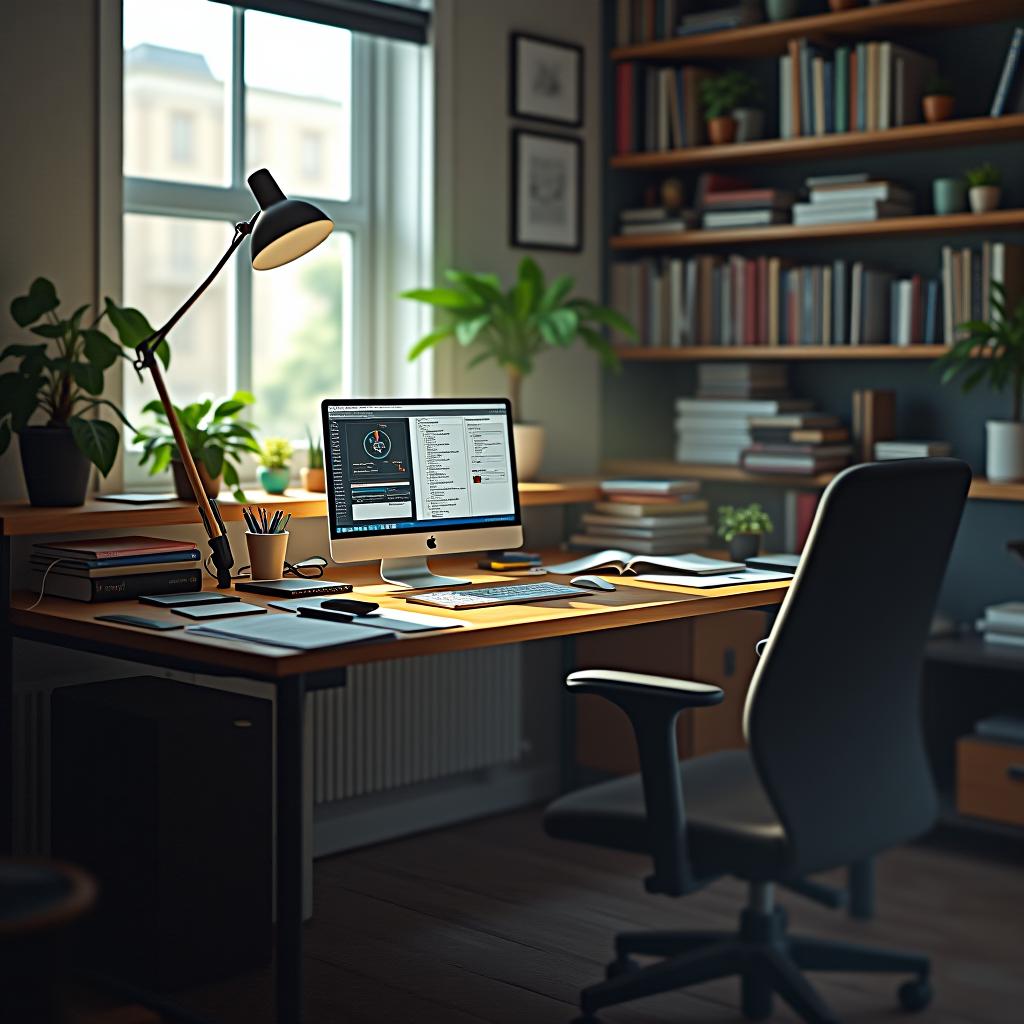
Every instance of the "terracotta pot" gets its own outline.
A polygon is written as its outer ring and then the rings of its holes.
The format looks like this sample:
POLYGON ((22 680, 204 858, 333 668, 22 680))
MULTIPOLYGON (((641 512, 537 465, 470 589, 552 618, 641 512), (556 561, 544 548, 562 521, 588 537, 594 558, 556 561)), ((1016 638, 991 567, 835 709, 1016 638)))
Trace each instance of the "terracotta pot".
POLYGON ((79 506, 84 503, 91 472, 92 464, 76 445, 69 427, 25 427, 19 434, 19 440, 22 468, 30 503, 34 506, 57 507, 79 506))
POLYGON ((545 440, 545 428, 538 424, 514 423, 513 428, 513 439, 515 451, 517 473, 519 481, 531 481, 537 476, 543 459, 545 440))
POLYGON ((709 139, 712 144, 719 145, 732 143, 735 139, 737 131, 737 124, 735 118, 730 115, 726 115, 709 119, 706 121, 709 139))
MULTIPOLYGON (((186 473, 183 464, 177 460, 172 460, 171 467, 177 496, 181 501, 194 502, 195 499, 186 473)), ((208 498, 215 498, 219 495, 222 484, 222 474, 212 479, 202 463, 197 463, 197 470, 208 498)))
POLYGON ((954 97, 947 95, 925 95, 922 100, 923 111, 925 119, 928 123, 935 123, 951 119, 954 111, 954 97))
POLYGON ((315 468, 303 467, 300 471, 301 488, 309 492, 322 493, 326 491, 325 476, 325 472, 323 468, 315 468))
POLYGON ((984 213, 992 211, 998 208, 1001 195, 1001 187, 997 185, 986 185, 982 186, 974 186, 969 189, 968 195, 971 210, 975 213, 984 213))
POLYGON ((859 6, 860 0, 829 0, 829 7, 834 12, 844 11, 859 6))

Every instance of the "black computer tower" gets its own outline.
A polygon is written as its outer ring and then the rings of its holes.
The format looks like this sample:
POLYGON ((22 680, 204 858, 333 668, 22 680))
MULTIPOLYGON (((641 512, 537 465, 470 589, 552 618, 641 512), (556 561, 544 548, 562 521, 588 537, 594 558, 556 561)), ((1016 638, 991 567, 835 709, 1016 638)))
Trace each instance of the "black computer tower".
POLYGON ((84 866, 100 880, 98 909, 84 928, 80 955, 89 967, 151 988, 172 991, 268 964, 272 952, 272 721, 270 701, 152 677, 137 677, 57 689, 52 698, 52 849, 55 856, 84 866))

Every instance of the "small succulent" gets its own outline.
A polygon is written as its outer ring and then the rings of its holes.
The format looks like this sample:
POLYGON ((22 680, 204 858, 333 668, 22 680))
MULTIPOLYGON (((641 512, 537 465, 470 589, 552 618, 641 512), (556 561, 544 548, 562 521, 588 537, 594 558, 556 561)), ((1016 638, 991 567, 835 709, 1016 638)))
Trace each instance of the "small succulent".
POLYGON ((261 465, 269 469, 280 469, 288 467, 294 451, 292 444, 284 438, 267 438, 262 444, 258 458, 261 465))
POLYGON ((965 174, 969 187, 997 186, 1001 184, 1002 172, 991 163, 986 163, 977 167, 967 170, 965 174))
POLYGON ((718 535, 730 543, 737 534, 762 534, 771 531, 773 527, 772 521, 759 503, 753 503, 747 506, 736 507, 728 505, 718 506, 718 535))
POLYGON ((936 75, 929 79, 924 95, 931 96, 947 96, 952 97, 954 94, 953 84, 949 78, 940 75, 936 75))
POLYGON ((306 431, 308 444, 307 445, 307 465, 310 470, 322 469, 324 465, 323 450, 322 444, 319 435, 314 434, 312 430, 307 426, 306 431))

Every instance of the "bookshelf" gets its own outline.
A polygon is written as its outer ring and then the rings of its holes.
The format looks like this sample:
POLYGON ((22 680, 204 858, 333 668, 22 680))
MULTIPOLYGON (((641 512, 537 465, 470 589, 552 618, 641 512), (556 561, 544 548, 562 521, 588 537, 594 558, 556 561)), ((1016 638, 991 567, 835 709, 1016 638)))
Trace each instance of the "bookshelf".
POLYGON ((935 360, 949 351, 949 346, 918 344, 901 346, 891 345, 839 345, 833 346, 811 345, 742 345, 730 346, 720 345, 675 347, 643 346, 620 346, 616 350, 621 361, 628 362, 689 362, 717 360, 756 361, 773 360, 796 361, 825 360, 935 360))

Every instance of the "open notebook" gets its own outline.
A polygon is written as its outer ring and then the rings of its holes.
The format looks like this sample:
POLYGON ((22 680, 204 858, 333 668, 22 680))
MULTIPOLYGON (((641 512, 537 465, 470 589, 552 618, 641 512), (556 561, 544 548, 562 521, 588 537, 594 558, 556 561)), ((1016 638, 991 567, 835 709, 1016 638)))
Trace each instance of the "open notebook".
POLYGON ((598 571, 609 573, 614 572, 620 575, 635 575, 648 572, 675 573, 693 576, 711 576, 744 570, 744 564, 711 558, 695 554, 635 556, 623 550, 609 549, 588 554, 566 563, 546 567, 548 572, 555 574, 570 575, 598 571))

